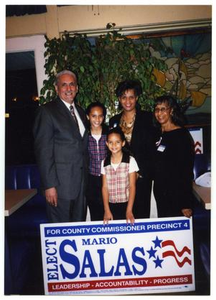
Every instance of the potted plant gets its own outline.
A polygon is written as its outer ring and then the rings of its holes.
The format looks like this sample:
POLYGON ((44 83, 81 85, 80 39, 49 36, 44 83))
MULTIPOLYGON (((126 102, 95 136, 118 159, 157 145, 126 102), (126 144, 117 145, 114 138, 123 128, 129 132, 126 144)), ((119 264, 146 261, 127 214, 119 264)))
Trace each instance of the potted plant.
POLYGON ((54 86, 55 75, 63 69, 67 69, 71 70, 77 74, 79 83, 79 91, 77 98, 80 105, 85 108, 93 101, 101 101, 108 109, 109 116, 116 114, 118 109, 117 104, 118 102, 115 94, 115 90, 119 82, 126 79, 136 79, 140 80, 142 86, 143 92, 139 99, 140 106, 146 110, 151 110, 153 105, 153 98, 164 93, 164 91, 161 86, 156 84, 155 70, 161 71, 165 71, 167 67, 164 61, 152 56, 149 45, 142 36, 136 39, 126 36, 115 30, 111 31, 94 39, 90 39, 86 35, 76 34, 72 36, 66 32, 59 38, 50 39, 46 38, 45 48, 46 46, 45 59, 46 59, 45 68, 48 79, 44 81, 44 85, 41 91, 40 104, 50 101, 56 96, 54 86))

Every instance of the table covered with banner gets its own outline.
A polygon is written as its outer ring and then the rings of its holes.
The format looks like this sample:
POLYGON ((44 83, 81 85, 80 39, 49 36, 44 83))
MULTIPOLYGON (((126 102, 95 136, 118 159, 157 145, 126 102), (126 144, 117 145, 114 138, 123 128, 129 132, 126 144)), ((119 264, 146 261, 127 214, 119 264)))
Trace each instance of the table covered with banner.
POLYGON ((134 225, 128 224, 124 221, 111 221, 108 225, 104 225, 102 221, 92 222, 68 223, 41 224, 41 238, 44 284, 45 294, 50 295, 70 294, 79 295, 107 295, 140 294, 151 294, 194 291, 195 287, 192 218, 178 217, 174 218, 148 219, 137 220, 134 225))

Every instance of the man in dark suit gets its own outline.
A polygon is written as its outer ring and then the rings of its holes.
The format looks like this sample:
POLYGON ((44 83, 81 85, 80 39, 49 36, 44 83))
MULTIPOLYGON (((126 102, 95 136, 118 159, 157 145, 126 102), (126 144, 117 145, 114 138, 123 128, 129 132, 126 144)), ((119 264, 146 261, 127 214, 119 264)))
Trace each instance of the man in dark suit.
POLYGON ((86 118, 85 113, 79 106, 74 103, 74 100, 78 91, 78 87, 76 75, 72 71, 64 70, 56 75, 55 89, 58 95, 57 99, 41 106, 38 110, 35 121, 33 130, 35 141, 35 152, 38 166, 40 171, 42 186, 45 191, 45 195, 47 203, 47 211, 50 222, 67 222, 84 221, 86 218, 86 209, 85 190, 87 174, 87 168, 88 164, 87 159, 87 148, 88 134, 86 128, 86 118))

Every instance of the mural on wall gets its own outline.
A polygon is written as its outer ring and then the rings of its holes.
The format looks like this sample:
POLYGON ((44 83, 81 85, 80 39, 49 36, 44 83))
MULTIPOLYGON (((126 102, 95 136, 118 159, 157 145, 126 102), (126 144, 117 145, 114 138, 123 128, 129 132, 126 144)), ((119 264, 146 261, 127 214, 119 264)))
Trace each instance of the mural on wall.
POLYGON ((190 115, 195 113, 199 114, 205 118, 207 122, 210 120, 211 108, 211 32, 203 33, 192 33, 168 36, 151 39, 149 40, 150 44, 152 41, 151 54, 154 56, 165 61, 167 69, 164 73, 155 69, 153 73, 156 78, 156 83, 165 90, 170 92, 178 97, 178 99, 185 104, 186 115, 190 115))

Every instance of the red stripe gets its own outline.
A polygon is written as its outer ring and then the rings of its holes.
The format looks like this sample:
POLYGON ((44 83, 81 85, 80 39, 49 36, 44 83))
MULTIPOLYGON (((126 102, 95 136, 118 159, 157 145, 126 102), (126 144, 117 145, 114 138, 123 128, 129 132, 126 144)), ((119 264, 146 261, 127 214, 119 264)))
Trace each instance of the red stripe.
POLYGON ((186 253, 191 254, 191 250, 187 247, 186 246, 180 251, 177 249, 175 243, 171 240, 166 240, 168 241, 163 241, 162 243, 162 247, 171 246, 173 246, 175 250, 179 257, 180 255, 180 257, 185 253, 183 252, 188 252, 186 253))
POLYGON ((170 256, 174 257, 176 261, 176 262, 180 268, 181 267, 186 263, 186 262, 191 265, 191 260, 187 257, 186 257, 180 262, 176 257, 175 253, 172 251, 167 251, 163 253, 162 256, 164 258, 170 256))
POLYGON ((124 288, 136 288, 134 287, 140 288, 154 286, 159 286, 182 285, 187 285, 192 283, 192 275, 186 275, 169 276, 157 277, 153 277, 125 279, 102 280, 90 281, 80 281, 62 282, 48 283, 48 292, 60 292, 92 290, 118 289, 124 288))

